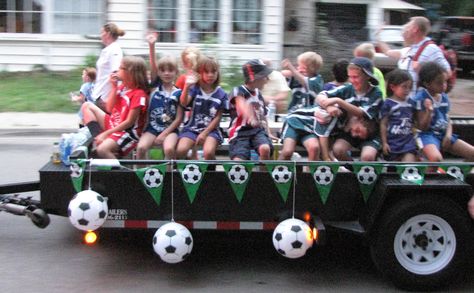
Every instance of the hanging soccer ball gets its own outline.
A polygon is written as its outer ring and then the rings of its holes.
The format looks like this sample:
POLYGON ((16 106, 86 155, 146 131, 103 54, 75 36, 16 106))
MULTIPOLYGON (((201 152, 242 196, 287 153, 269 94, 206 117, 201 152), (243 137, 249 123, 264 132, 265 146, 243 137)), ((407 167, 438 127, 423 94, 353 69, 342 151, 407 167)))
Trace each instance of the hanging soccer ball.
POLYGON ((193 247, 193 239, 189 230, 184 226, 175 222, 171 222, 161 226, 156 232, 153 238, 153 246, 154 250, 160 257, 164 261, 168 263, 177 263, 182 261, 190 255, 193 247))
POLYGON ((273 179, 278 183, 286 183, 290 180, 292 176, 292 172, 289 170, 287 166, 283 165, 278 165, 273 169, 272 174, 273 179))
POLYGON ((298 258, 304 256, 306 252, 313 244, 313 238, 312 231, 308 224, 298 219, 291 218, 284 221, 278 224, 274 231, 273 236, 273 244, 276 250, 282 255, 289 258, 298 258))
POLYGON ((401 176, 402 179, 412 181, 421 180, 422 178, 422 177, 416 167, 406 167, 402 173, 401 176))
POLYGON ((361 184, 365 184, 367 185, 375 183, 375 182, 377 179, 377 175, 374 168, 371 166, 363 166, 359 171, 357 174, 357 178, 358 180, 361 184))
POLYGON ((459 167, 455 166, 451 166, 447 168, 446 173, 462 181, 464 181, 464 175, 462 171, 459 167))
POLYGON ((184 169, 181 175, 182 175, 182 179, 187 183, 191 184, 195 184, 199 182, 201 180, 202 176, 202 174, 199 168, 196 164, 188 164, 184 169))
POLYGON ((102 226, 107 218, 108 211, 108 207, 106 199, 96 192, 92 190, 85 190, 76 194, 69 203, 68 208, 68 216, 71 223, 78 229, 86 231, 95 230, 102 226))
POLYGON ((158 169, 154 168, 149 168, 151 169, 147 169, 144 175, 143 180, 144 184, 148 187, 151 188, 155 188, 161 185, 163 181, 163 174, 158 169))
POLYGON ((327 185, 331 183, 333 181, 334 177, 330 167, 328 166, 319 166, 315 171, 313 176, 317 184, 323 185, 327 185))
POLYGON ((232 182, 236 184, 243 184, 248 179, 249 175, 244 165, 233 165, 229 171, 228 173, 228 177, 230 180, 232 182))

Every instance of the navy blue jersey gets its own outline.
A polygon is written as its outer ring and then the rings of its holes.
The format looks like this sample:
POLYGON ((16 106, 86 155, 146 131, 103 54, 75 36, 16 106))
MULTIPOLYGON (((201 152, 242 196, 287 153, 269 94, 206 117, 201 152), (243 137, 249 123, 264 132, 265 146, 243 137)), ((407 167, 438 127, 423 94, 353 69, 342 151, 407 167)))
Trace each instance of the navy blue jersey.
POLYGON ((380 119, 388 117, 387 134, 387 141, 390 147, 391 153, 396 154, 401 154, 416 150, 416 145, 413 133, 413 122, 414 104, 407 102, 400 102, 387 97, 382 106, 380 112, 380 119))
POLYGON ((181 90, 173 86, 171 93, 164 90, 162 84, 158 84, 158 86, 151 96, 149 107, 148 116, 148 127, 152 127, 157 133, 160 133, 170 126, 173 121, 175 120, 177 111, 177 107, 179 106, 179 99, 181 94, 181 90))
POLYGON ((443 136, 446 132, 449 122, 448 114, 450 109, 450 104, 449 99, 446 93, 441 93, 441 98, 439 102, 434 99, 425 88, 420 88, 417 93, 414 99, 415 105, 417 111, 425 111, 424 102, 425 99, 430 99, 433 104, 433 111, 429 129, 424 132, 430 132, 436 134, 434 135, 443 136))
POLYGON ((207 128, 210 123, 216 116, 219 110, 226 110, 228 106, 228 97, 224 90, 219 86, 210 94, 203 92, 200 86, 196 85, 190 89, 189 94, 192 98, 192 105, 191 114, 189 119, 186 123, 183 130, 184 131, 202 132, 203 130, 207 128))

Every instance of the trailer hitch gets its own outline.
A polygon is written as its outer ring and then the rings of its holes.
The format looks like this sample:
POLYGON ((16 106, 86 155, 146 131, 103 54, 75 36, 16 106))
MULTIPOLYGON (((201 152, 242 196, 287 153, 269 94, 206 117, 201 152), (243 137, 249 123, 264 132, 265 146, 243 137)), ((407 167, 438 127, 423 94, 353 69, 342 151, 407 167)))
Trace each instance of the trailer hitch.
POLYGON ((50 224, 50 219, 47 213, 42 209, 38 207, 40 203, 39 201, 32 199, 32 197, 20 197, 18 193, 14 195, 0 195, 0 212, 3 211, 16 215, 24 215, 30 218, 34 225, 40 228, 45 228, 50 224))

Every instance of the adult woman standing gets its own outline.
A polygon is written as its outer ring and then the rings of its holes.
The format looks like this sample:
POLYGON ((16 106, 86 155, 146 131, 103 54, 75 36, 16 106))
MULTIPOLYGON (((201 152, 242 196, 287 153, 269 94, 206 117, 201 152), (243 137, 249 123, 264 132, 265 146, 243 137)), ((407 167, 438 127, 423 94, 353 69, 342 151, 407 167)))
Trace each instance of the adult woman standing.
POLYGON ((122 50, 116 41, 121 36, 125 35, 125 31, 121 29, 114 23, 106 23, 101 30, 101 40, 105 47, 102 50, 99 58, 96 63, 97 73, 96 82, 92 93, 92 97, 97 105, 103 109, 105 109, 105 104, 111 90, 111 86, 109 80, 110 74, 119 69, 123 54, 122 50))

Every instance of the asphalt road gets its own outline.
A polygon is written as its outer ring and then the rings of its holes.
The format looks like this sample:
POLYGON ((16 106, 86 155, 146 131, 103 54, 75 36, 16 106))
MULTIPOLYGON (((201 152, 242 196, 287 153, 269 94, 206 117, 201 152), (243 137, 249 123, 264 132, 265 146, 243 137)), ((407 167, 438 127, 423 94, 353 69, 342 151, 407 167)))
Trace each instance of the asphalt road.
MULTIPOLYGON (((369 251, 356 236, 344 234, 333 234, 327 246, 314 248, 302 259, 292 260, 286 259, 277 254, 271 243, 271 234, 258 232, 204 232, 192 231, 195 242, 192 254, 185 262, 174 265, 164 264, 153 252, 151 241, 154 231, 130 231, 110 230, 99 233, 100 241, 91 247, 82 244, 82 234, 71 226, 66 218, 52 216, 50 226, 43 230, 37 228, 26 218, 0 212, 0 292, 7 292, 174 292, 363 292, 398 291, 391 283, 380 276, 370 259, 369 251)), ((48 160, 55 137, 31 136, 4 136, 0 134, 0 184, 38 179, 37 170, 48 160)), ((474 279, 468 279, 453 285, 452 291, 472 292, 474 288, 474 279)))

